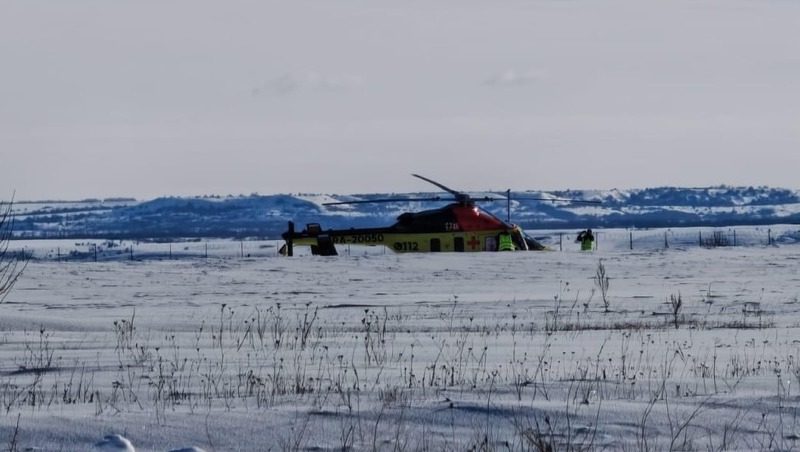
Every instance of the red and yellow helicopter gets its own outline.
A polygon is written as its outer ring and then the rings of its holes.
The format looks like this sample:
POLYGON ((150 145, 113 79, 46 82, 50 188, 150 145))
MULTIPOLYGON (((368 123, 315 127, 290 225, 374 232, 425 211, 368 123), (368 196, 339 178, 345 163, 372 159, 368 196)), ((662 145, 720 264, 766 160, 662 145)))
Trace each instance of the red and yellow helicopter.
MULTIPOLYGON (((510 212, 511 191, 506 191, 506 198, 486 196, 475 198, 417 174, 411 175, 432 184, 449 193, 453 197, 401 198, 377 199, 323 203, 328 206, 355 204, 404 202, 413 201, 453 201, 444 207, 417 212, 407 212, 400 215, 396 223, 388 227, 323 230, 318 223, 308 224, 303 231, 297 232, 293 222, 289 222, 288 229, 282 236, 286 244, 281 249, 282 254, 292 257, 295 246, 310 246, 312 254, 326 256, 337 255, 336 244, 351 244, 377 246, 382 245, 398 253, 415 252, 461 252, 535 250, 545 250, 544 246, 529 236, 518 226, 503 220, 477 206, 476 202, 493 202, 506 201, 510 212)), ((594 203, 600 202, 557 198, 520 198, 516 199, 594 203)))

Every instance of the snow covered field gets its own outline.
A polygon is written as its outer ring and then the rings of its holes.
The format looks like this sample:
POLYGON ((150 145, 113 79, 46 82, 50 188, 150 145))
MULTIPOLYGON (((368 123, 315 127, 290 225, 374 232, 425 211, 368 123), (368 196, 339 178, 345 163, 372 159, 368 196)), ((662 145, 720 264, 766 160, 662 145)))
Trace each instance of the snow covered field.
MULTIPOLYGON (((38 240, 15 240, 8 245, 11 252, 22 253, 35 260, 80 261, 120 261, 129 260, 205 258, 246 258, 277 257, 279 248, 283 245, 283 240, 260 240, 198 239, 179 241, 166 240, 162 241, 83 239, 42 239, 38 240)), ((595 229, 595 248, 602 251, 624 251, 663 250, 671 248, 688 248, 702 246, 762 246, 770 244, 787 245, 800 243, 800 226, 788 224, 760 226, 660 228, 629 229, 615 228, 595 229)), ((552 250, 569 253, 580 250, 573 243, 578 233, 575 229, 563 230, 549 230, 527 230, 528 234, 552 250)), ((338 253, 348 256, 382 255, 392 252, 382 247, 339 246, 338 253)), ((307 247, 300 247, 296 252, 301 255, 311 253, 307 247)))
POLYGON ((565 252, 393 255, 368 251, 332 258, 305 256, 282 258, 269 253, 242 259, 239 241, 213 244, 228 249, 207 259, 75 261, 31 260, 22 279, 0 308, 0 443, 16 450, 89 451, 105 434, 122 433, 140 450, 165 450, 193 445, 216 451, 289 450, 514 450, 611 449, 646 450, 795 449, 800 447, 800 248, 794 245, 709 248, 627 249, 627 234, 619 234, 592 253, 565 252))

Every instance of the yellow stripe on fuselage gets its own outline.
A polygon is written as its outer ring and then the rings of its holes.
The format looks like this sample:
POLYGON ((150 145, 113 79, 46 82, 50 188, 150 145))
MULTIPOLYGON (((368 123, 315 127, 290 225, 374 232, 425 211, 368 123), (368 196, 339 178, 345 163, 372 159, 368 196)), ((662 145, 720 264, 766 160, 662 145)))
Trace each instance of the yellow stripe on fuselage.
MULTIPOLYGON (((374 233, 338 233, 329 235, 335 245, 367 245, 371 246, 382 245, 398 253, 411 252, 431 252, 436 239, 439 243, 439 251, 446 252, 456 251, 457 238, 463 240, 463 252, 471 252, 497 250, 497 237, 503 230, 492 231, 437 233, 394 233, 390 232, 374 233), (487 247, 487 238, 490 246, 494 241, 494 247, 487 247)), ((317 237, 296 238, 293 242, 295 246, 317 246, 317 237)))

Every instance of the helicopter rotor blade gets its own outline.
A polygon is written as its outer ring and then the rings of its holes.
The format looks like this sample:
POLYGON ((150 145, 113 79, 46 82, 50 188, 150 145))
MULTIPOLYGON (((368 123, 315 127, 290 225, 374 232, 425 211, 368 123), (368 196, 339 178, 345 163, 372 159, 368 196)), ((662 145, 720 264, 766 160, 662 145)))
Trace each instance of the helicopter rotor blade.
MULTIPOLYGON (((602 204, 602 201, 596 200, 585 200, 570 198, 552 198, 538 197, 516 196, 510 196, 510 200, 526 200, 549 201, 562 201, 578 203, 595 204, 602 204)), ((507 200, 509 197, 508 192, 505 192, 501 194, 504 196, 503 200, 507 200)), ((496 194, 501 195, 500 192, 496 194)))
POLYGON ((444 190, 445 191, 450 193, 459 198, 464 198, 464 193, 454 190, 444 185, 423 176, 416 174, 412 174, 412 176, 416 177, 432 184, 444 190))
POLYGON ((562 201, 578 203, 595 204, 602 204, 602 202, 598 200, 584 200, 568 198, 551 198, 529 197, 511 197, 511 200, 528 200, 551 201, 562 201))
POLYGON ((470 197, 471 202, 472 201, 483 202, 495 202, 506 201, 506 199, 504 198, 497 198, 485 196, 486 197, 480 197, 474 198, 476 197, 470 197))
POLYGON ((359 204, 382 203, 405 202, 424 201, 422 202, 443 201, 448 201, 448 199, 437 196, 436 197, 422 198, 386 198, 382 199, 360 200, 350 201, 332 202, 322 203, 322 205, 327 206, 344 205, 359 204))

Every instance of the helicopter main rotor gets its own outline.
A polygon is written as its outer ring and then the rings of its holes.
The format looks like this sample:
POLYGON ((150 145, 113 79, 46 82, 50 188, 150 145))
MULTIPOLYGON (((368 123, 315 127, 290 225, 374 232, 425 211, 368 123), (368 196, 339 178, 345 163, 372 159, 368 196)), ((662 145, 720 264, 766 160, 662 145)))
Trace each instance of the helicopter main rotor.
MULTIPOLYGON (((425 181, 439 188, 452 195, 451 199, 444 197, 438 196, 418 198, 391 198, 364 200, 346 201, 323 203, 326 206, 358 204, 383 203, 419 201, 425 202, 446 201, 455 201, 462 205, 469 206, 474 205, 475 202, 491 202, 508 201, 510 210, 511 193, 510 189, 502 194, 503 197, 496 197, 486 196, 474 198, 467 193, 455 190, 438 182, 418 174, 411 174, 413 176, 425 181)), ((564 198, 522 197, 514 197, 513 200, 528 200, 549 201, 553 202, 560 201, 594 204, 600 204, 602 201, 594 200, 583 200, 564 198)))
POLYGON ((472 198, 469 194, 455 190, 431 179, 425 177, 417 174, 411 175, 430 183, 452 195, 452 198, 439 196, 416 198, 403 197, 363 200, 346 201, 322 203, 327 206, 340 205, 359 204, 382 203, 420 201, 424 202, 447 201, 454 201, 464 205, 472 205, 476 201, 501 201, 503 198, 496 198, 487 196, 479 198, 472 198))
POLYGON ((413 174, 412 172, 412 176, 416 177, 432 184, 442 189, 447 192, 451 193, 456 201, 463 204, 467 204, 471 202, 471 198, 468 194, 454 190, 442 184, 418 174, 413 174))

